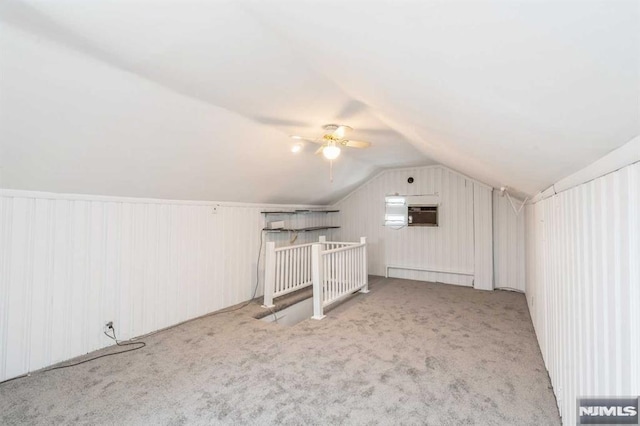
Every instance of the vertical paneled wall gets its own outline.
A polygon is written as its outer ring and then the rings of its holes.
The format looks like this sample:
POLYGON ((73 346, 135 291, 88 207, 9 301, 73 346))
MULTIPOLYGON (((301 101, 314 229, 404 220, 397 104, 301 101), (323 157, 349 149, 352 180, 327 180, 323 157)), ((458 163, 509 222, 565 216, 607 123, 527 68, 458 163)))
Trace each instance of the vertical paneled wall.
POLYGON ((561 193, 527 207, 527 260, 526 277, 527 299, 541 349, 554 388, 564 425, 576 424, 576 398, 583 396, 636 396, 640 394, 640 233, 640 164, 636 163, 615 172, 561 193))
POLYGON ((473 209, 474 229, 474 287, 478 289, 487 290, 493 290, 494 286, 493 261, 494 249, 493 251, 492 218, 492 190, 488 190, 485 186, 474 183, 473 209))
MULTIPOLYGON (((250 299, 256 284, 256 267, 264 218, 261 212, 265 206, 88 197, 45 195, 21 192, 16 196, 0 196, 0 381, 112 344, 102 333, 104 321, 113 320, 119 336, 124 339, 148 333, 250 299)), ((304 215, 291 218, 292 226, 313 226, 322 224, 327 218, 323 215, 304 215)), ((286 245, 290 234, 265 234, 265 238, 286 245)), ((301 234, 297 241, 305 242, 318 237, 317 233, 301 234)), ((262 272, 261 279, 258 295, 262 293, 262 272)))
POLYGON ((386 265, 413 267, 447 272, 429 272, 398 269, 391 269, 389 276, 472 286, 475 271, 483 268, 492 274, 491 232, 491 188, 473 181, 440 165, 419 168, 387 170, 370 180, 336 205, 340 210, 341 239, 351 241, 363 236, 367 236, 369 273, 384 276, 386 265), (437 193, 439 197, 439 227, 405 227, 397 230, 384 226, 385 196, 397 193, 403 195, 424 195, 437 193), (487 199, 482 212, 487 219, 488 232, 478 234, 476 243, 484 247, 489 247, 486 258, 478 260, 483 264, 476 265, 474 258, 474 187, 487 199), (415 178, 412 184, 406 182, 409 177, 415 178))
MULTIPOLYGON (((523 207, 517 215, 507 197, 501 195, 500 191, 495 191, 493 195, 493 213, 494 275, 495 288, 513 289, 525 292, 525 211, 523 207)), ((520 208, 522 201, 512 198, 516 208, 520 208)))

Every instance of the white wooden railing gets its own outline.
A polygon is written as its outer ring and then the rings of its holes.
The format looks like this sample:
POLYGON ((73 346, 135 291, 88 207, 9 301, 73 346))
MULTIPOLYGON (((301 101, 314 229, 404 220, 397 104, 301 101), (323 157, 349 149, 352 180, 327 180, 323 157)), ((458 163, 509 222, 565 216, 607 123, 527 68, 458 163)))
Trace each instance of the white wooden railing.
POLYGON ((341 247, 330 249, 324 249, 324 245, 320 243, 312 245, 312 264, 313 302, 314 312, 312 318, 319 320, 325 317, 323 313, 325 307, 356 291, 368 293, 367 257, 366 248, 366 238, 362 237, 359 243, 340 243, 341 247))
MULTIPOLYGON (((328 305, 344 294, 338 294, 356 286, 353 291, 367 287, 366 256, 366 243, 363 237, 360 243, 350 242, 327 242, 325 237, 321 236, 318 242, 276 248, 274 242, 266 243, 265 267, 264 307, 270 308, 274 307, 274 298, 305 288, 313 284, 313 273, 316 262, 322 266, 327 286, 322 288, 323 307, 328 305), (321 253, 323 257, 313 257, 314 249, 321 253)), ((317 292, 314 286, 314 299, 317 292)))
POLYGON ((276 297, 281 296, 306 287, 312 285, 312 275, 311 255, 313 243, 276 248, 274 242, 268 242, 266 246, 265 263, 265 273, 264 306, 269 308, 274 307, 273 300, 276 297))

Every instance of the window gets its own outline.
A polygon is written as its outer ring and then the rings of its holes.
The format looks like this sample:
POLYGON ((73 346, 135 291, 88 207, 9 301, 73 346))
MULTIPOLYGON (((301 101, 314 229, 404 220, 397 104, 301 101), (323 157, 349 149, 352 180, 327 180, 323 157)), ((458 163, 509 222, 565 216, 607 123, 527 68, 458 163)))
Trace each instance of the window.
POLYGON ((407 226, 407 209, 406 198, 401 196, 385 196, 385 226, 407 226))

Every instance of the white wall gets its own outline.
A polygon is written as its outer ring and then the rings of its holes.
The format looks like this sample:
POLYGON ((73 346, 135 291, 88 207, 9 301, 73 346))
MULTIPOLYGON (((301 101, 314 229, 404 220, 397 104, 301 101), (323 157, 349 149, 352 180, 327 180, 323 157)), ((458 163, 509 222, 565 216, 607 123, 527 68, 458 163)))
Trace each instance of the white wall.
POLYGON ((390 270, 390 276, 471 286, 477 270, 476 282, 483 288, 492 288, 491 278, 492 264, 491 237, 491 189, 444 167, 437 165, 417 168, 386 170, 369 181, 334 206, 340 209, 341 240, 353 240, 361 236, 367 236, 368 248, 369 274, 384 275, 387 264, 424 268, 445 272, 426 272, 394 269, 390 270), (439 227, 407 227, 397 230, 384 226, 385 195, 393 194, 416 195, 439 193, 439 227), (474 236, 474 188, 479 194, 485 194, 486 202, 476 204, 483 207, 485 232, 474 236), (489 254, 477 260, 474 255, 474 239, 476 245, 489 254), (408 177, 414 177, 414 184, 407 183, 408 177), (449 272, 465 273, 469 275, 457 275, 449 272))
MULTIPOLYGON (((525 287, 525 207, 516 215, 507 197, 500 195, 500 191, 494 191, 493 198, 493 235, 495 288, 515 289, 524 292, 525 287)), ((513 203, 517 209, 521 206, 522 201, 512 197, 513 203)))
POLYGON ((564 424, 575 424, 576 398, 580 396, 635 396, 640 394, 640 262, 640 163, 636 163, 597 179, 565 191, 527 207, 526 239, 526 283, 528 303, 543 357, 551 379, 564 424))
MULTIPOLYGON (((256 264, 264 218, 260 211, 270 206, 66 195, 4 190, 0 194, 0 381, 110 345, 111 341, 102 334, 104 321, 113 320, 119 337, 125 339, 147 333, 250 299, 256 282, 256 264)), ((293 226, 321 225, 328 218, 324 215, 297 216, 293 226)), ((268 234, 268 240, 283 243, 290 236, 286 234, 268 234)), ((300 234, 298 241, 305 242, 318 237, 320 232, 300 234)), ((262 294, 262 280, 258 294, 262 294)))

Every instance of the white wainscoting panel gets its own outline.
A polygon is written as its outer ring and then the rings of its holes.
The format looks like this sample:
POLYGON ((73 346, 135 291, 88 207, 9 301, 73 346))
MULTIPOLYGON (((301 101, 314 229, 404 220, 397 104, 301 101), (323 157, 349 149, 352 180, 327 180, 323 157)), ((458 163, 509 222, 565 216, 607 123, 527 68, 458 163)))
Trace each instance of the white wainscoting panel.
POLYGON ((597 179, 560 193, 527 207, 527 251, 526 286, 528 303, 543 357, 551 379, 564 425, 576 425, 576 398, 583 396, 636 396, 640 394, 640 260, 640 162, 597 179))
MULTIPOLYGON (((138 336, 248 300, 252 296, 257 277, 256 266, 264 217, 260 212, 266 209, 300 208, 306 206, 268 206, 197 202, 189 202, 31 193, 22 191, 4 191, 12 194, 0 196, 0 381, 26 373, 112 344, 102 333, 105 321, 113 320, 120 339, 138 336)), ((293 226, 316 226, 325 223, 327 217, 323 214, 282 217, 293 226)), ((265 239, 286 245, 290 234, 265 234, 265 239)), ((300 233, 298 243, 317 239, 321 232, 300 233)), ((263 275, 261 270, 258 295, 262 294, 263 275)))
POLYGON ((474 288, 485 290, 493 290, 494 284, 493 255, 494 257, 492 228, 493 224, 492 219, 493 212, 492 205, 492 190, 488 190, 485 186, 474 183, 473 210, 473 215, 474 225, 473 229, 474 235, 474 288))
MULTIPOLYGON (((491 189, 442 166, 428 166, 415 168, 386 170, 363 185, 335 205, 341 211, 339 215, 341 228, 339 232, 342 241, 355 241, 361 236, 367 236, 369 273, 376 275, 385 275, 387 265, 411 267, 447 272, 432 272, 404 269, 389 269, 390 276, 403 278, 471 286, 474 279, 474 185, 478 185, 478 190, 486 192, 490 201, 486 204, 488 223, 488 268, 492 271, 491 234, 491 189), (439 227, 407 227, 400 229, 393 229, 384 226, 385 196, 397 193, 403 195, 425 195, 438 193, 439 203, 439 227), (412 184, 407 183, 409 177, 415 178, 412 184)), ((476 241, 486 246, 487 240, 476 241)))
MULTIPOLYGON (((493 198, 493 218, 494 272, 495 288, 515 289, 524 292, 525 288, 525 208, 522 208, 517 216, 507 197, 500 195, 500 191, 494 191, 493 198)), ((521 206, 522 201, 512 198, 517 209, 521 206)))

